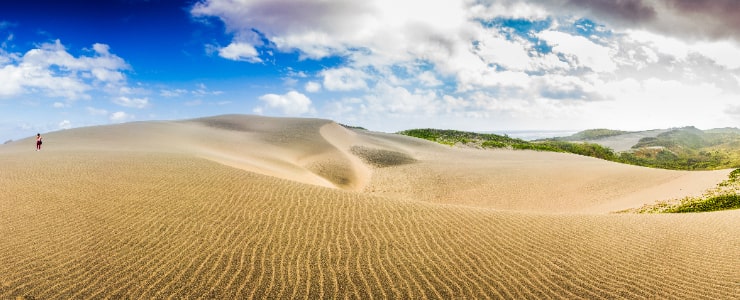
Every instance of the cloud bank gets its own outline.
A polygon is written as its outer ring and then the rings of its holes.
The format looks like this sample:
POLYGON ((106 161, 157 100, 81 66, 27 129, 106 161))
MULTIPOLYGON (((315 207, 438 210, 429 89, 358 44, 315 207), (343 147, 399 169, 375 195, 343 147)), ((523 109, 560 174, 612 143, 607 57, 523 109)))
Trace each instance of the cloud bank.
MULTIPOLYGON (((427 120, 449 120, 459 126, 465 120, 473 124, 508 124, 516 127, 555 124, 561 128, 570 122, 587 126, 620 126, 629 115, 629 109, 614 109, 631 105, 656 111, 639 115, 657 126, 675 126, 670 119, 655 113, 668 104, 699 115, 710 115, 697 90, 707 91, 715 97, 714 106, 731 106, 731 96, 739 91, 740 56, 740 7, 732 0, 709 1, 675 0, 633 0, 417 1, 280 0, 208 0, 195 4, 191 12, 195 17, 220 19, 233 37, 232 44, 219 50, 225 54, 229 49, 244 46, 243 55, 221 55, 226 59, 259 61, 260 49, 289 53, 298 53, 301 59, 318 60, 329 57, 342 57, 344 62, 312 74, 304 84, 308 92, 315 93, 323 86, 322 95, 330 95, 325 108, 333 117, 380 121, 389 116, 407 114, 431 117, 427 120), (594 117, 590 120, 579 113, 586 111, 619 117, 594 117)), ((289 96, 272 94, 259 98, 269 107, 288 112, 289 96)), ((305 106, 292 112, 306 113, 305 106)))

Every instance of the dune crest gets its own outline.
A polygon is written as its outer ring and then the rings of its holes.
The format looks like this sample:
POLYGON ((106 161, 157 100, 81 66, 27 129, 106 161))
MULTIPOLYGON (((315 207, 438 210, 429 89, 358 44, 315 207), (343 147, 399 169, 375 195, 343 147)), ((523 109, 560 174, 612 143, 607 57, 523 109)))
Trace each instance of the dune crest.
MULTIPOLYGON (((48 142, 44 151, 125 151, 187 154, 247 171, 306 184, 383 196, 400 197, 410 200, 508 210, 565 213, 604 213, 641 206, 659 201, 698 195, 725 179, 730 170, 691 172, 654 169, 625 165, 569 154, 527 151, 458 149, 404 136, 349 129, 329 120, 298 118, 278 118, 238 115, 226 115, 182 121, 144 122, 82 128, 55 132, 45 135, 48 142)), ((0 151, 27 151, 29 141, 24 140, 0 147, 0 151)))

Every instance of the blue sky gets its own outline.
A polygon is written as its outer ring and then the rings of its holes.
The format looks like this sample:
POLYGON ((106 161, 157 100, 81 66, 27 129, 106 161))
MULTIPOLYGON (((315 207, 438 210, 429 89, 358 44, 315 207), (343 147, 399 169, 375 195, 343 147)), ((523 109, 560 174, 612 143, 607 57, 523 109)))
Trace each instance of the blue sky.
POLYGON ((386 132, 425 127, 504 132, 508 130, 573 130, 596 128, 635 130, 692 125, 702 128, 740 127, 740 10, 734 1, 637 0, 609 1, 556 0, 502 1, 469 0, 455 1, 386 0, 358 1, 342 0, 213 0, 191 1, 123 0, 101 1, 28 1, 4 1, 0 10, 0 141, 77 127, 136 121, 182 119, 231 113, 324 118, 386 132))

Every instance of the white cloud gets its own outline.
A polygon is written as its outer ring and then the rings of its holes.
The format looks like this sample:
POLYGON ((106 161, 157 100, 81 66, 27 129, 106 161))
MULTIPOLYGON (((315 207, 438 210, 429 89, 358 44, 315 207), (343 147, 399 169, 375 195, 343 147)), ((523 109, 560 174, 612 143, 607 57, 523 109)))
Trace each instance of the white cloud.
POLYGON ((322 71, 320 75, 324 77, 323 82, 323 86, 330 91, 346 91, 363 89, 367 88, 366 78, 369 78, 365 73, 360 70, 349 68, 339 68, 335 69, 330 69, 322 71))
POLYGON ((490 68, 482 68, 480 69, 461 70, 458 74, 458 89, 461 91, 468 91, 480 88, 511 88, 522 89, 528 87, 531 83, 531 78, 527 73, 514 71, 504 71, 498 72, 490 68))
POLYGON ((72 128, 72 126, 71 121, 67 120, 64 120, 58 124, 58 128, 61 129, 68 129, 72 128))
POLYGON ((101 82, 104 86, 121 85, 125 78, 122 72, 130 67, 119 57, 110 53, 107 45, 101 44, 93 45, 94 55, 75 57, 68 53, 60 41, 56 39, 54 43, 43 44, 22 54, 0 52, 1 61, 6 61, 5 65, 0 68, 0 96, 15 96, 28 93, 42 92, 51 97, 63 97, 71 100, 85 98, 89 98, 87 92, 94 88, 93 84, 101 82))
POLYGON ((498 17, 531 20, 544 20, 551 16, 551 13, 541 6, 536 3, 531 3, 527 1, 520 1, 512 0, 510 1, 489 1, 473 4, 470 9, 472 17, 482 19, 490 19, 498 17))
POLYGON ((396 87, 383 83, 379 83, 375 88, 373 93, 365 97, 367 107, 370 111, 375 113, 408 114, 415 114, 432 115, 440 110, 440 102, 435 92, 431 90, 417 90, 412 92, 402 87, 396 87))
POLYGON ((195 90, 191 91, 192 94, 200 96, 207 95, 219 95, 223 93, 222 91, 213 91, 208 88, 205 84, 201 83, 200 83, 195 86, 197 87, 195 90))
POLYGON ((219 49, 218 52, 221 57, 233 60, 241 61, 245 61, 254 63, 263 62, 259 57, 259 53, 253 45, 246 43, 233 42, 226 47, 219 49))
POLYGON ((425 71, 418 75, 417 79, 425 86, 428 87, 434 87, 439 86, 443 84, 443 82, 439 80, 433 72, 429 71, 425 71))
POLYGON ((740 68, 740 44, 726 40, 724 41, 704 42, 695 44, 692 48, 695 52, 711 59, 717 64, 730 69, 736 69, 740 68))
POLYGON ((525 45, 525 42, 518 40, 511 40, 490 29, 481 34, 480 39, 475 52, 483 59, 487 62, 499 65, 513 71, 523 71, 529 69, 532 60, 529 56, 529 45, 525 45))
POLYGON ((391 64, 400 61, 410 61, 415 59, 419 53, 415 49, 419 45, 424 46, 430 44, 449 43, 448 38, 456 36, 462 24, 466 22, 464 2, 409 0, 404 1, 384 0, 359 2, 343 0, 310 0, 277 4, 272 0, 235 1, 231 0, 210 0, 195 4, 191 12, 196 16, 217 16, 223 20, 228 30, 237 32, 236 40, 249 36, 252 29, 258 30, 280 50, 285 52, 299 50, 303 57, 316 59, 333 55, 353 55, 360 61, 364 57, 373 59, 375 63, 391 64), (365 50, 371 50, 371 57, 365 56, 365 50))
POLYGON ((116 123, 125 122, 131 120, 132 120, 136 117, 134 116, 122 111, 116 111, 118 112, 114 112, 109 115, 109 120, 116 123))
POLYGON ((120 82, 124 80, 125 76, 120 72, 113 70, 102 68, 95 68, 90 70, 91 74, 98 80, 102 82, 120 82))
POLYGON ((123 96, 121 96, 114 99, 113 100, 114 103, 120 106, 134 108, 142 109, 148 107, 150 104, 148 98, 131 98, 123 96))
POLYGON ((291 91, 283 95, 273 94, 267 94, 259 97, 259 100, 265 103, 266 107, 258 107, 253 111, 256 113, 262 113, 267 109, 275 109, 286 115, 299 115, 308 113, 313 111, 311 104, 312 104, 311 100, 303 94, 295 91, 291 91))
POLYGON ((321 84, 317 82, 313 81, 312 81, 305 83, 305 90, 310 93, 315 93, 320 91, 321 89, 321 84))
POLYGON ((561 32, 549 30, 538 33, 538 37, 544 40, 549 44, 553 46, 553 51, 563 54, 572 59, 572 63, 577 67, 586 67, 596 72, 613 72, 618 68, 612 57, 612 53, 617 52, 608 47, 597 44, 582 36, 576 36, 561 32))
POLYGON ((169 98, 174 97, 178 97, 188 93, 188 91, 184 89, 162 89, 164 90, 160 90, 160 96, 169 98))
POLYGON ((218 91, 210 90, 204 83, 200 83, 196 85, 195 89, 190 90, 186 89, 161 89, 158 94, 163 97, 170 98, 179 97, 190 94, 191 95, 199 96, 214 95, 218 95, 223 94, 223 91, 218 91))
POLYGON ((64 103, 60 102, 54 102, 53 105, 54 108, 63 108, 67 106, 64 103))
MULTIPOLYGON (((640 106, 636 99, 655 105, 651 114, 658 114, 660 105, 671 107, 675 96, 681 108, 689 112, 708 99, 706 95, 726 99, 730 84, 737 89, 740 47, 733 41, 687 41, 632 28, 654 28, 643 15, 656 1, 630 1, 532 0, 472 1, 373 0, 369 1, 330 0, 281 1, 269 0, 205 0, 196 4, 191 11, 194 16, 217 17, 224 22, 227 33, 233 36, 231 44, 218 53, 229 59, 262 59, 259 55, 270 55, 268 50, 297 53, 302 60, 341 56, 341 62, 330 64, 325 70, 307 76, 319 76, 320 82, 310 81, 303 86, 306 93, 333 92, 338 100, 324 105, 328 110, 340 114, 406 114, 439 118, 445 116, 488 118, 511 121, 514 116, 534 119, 515 123, 499 122, 505 126, 551 127, 555 126, 578 127, 602 124, 611 119, 629 120, 631 111, 640 106), (498 18, 540 21, 547 27, 532 28, 527 32, 495 23, 498 18), (593 34, 582 32, 592 27, 575 24, 581 19, 597 22, 593 34), (674 89, 685 94, 659 93, 660 89, 674 89), (630 26, 631 20, 647 26, 630 26), (232 44, 234 53, 224 55, 232 44), (607 16, 601 20, 593 16, 607 16), (254 38, 258 31, 261 39, 254 38)), ((284 95, 267 94, 259 98, 265 104, 254 109, 258 113, 273 110, 296 114, 310 110, 311 102, 304 94, 292 92, 284 95), (305 97, 304 106, 291 107, 299 95, 305 97)), ((298 70, 289 69, 290 78, 308 78, 298 70)), ((662 15, 666 7, 656 5, 662 15)), ((717 111, 710 107, 698 111, 717 111)), ((677 112, 687 118, 691 113, 677 112)), ((646 112, 640 120, 650 119, 646 112)), ((702 113, 700 118, 708 118, 709 114, 702 113)))
POLYGON ((724 126, 723 114, 727 113, 726 109, 736 102, 735 97, 724 93, 722 89, 711 83, 696 82, 692 83, 671 79, 649 78, 644 80, 626 79, 606 83, 596 87, 601 92, 619 101, 611 101, 595 102, 596 106, 589 112, 607 122, 613 127, 619 126, 624 127, 629 126, 633 129, 646 129, 693 125, 702 128, 710 128, 724 126))
POLYGON ((535 81, 533 88, 537 90, 539 96, 550 99, 563 100, 582 100, 586 101, 605 100, 606 96, 602 95, 593 82, 598 84, 602 83, 594 76, 568 76, 552 74, 551 75, 538 77, 535 81))
POLYGON ((86 107, 86 111, 91 115, 107 115, 108 113, 108 111, 104 109, 99 109, 91 107, 86 107))
POLYGON ((740 59, 737 58, 740 56, 740 45, 738 42, 729 40, 709 41, 687 41, 672 37, 641 30, 628 30, 626 34, 628 41, 643 44, 646 49, 650 49, 656 52, 668 55, 678 60, 685 61, 690 54, 697 54, 709 58, 719 65, 731 69, 736 69, 740 68, 740 59))
POLYGON ((11 65, 6 65, 0 69, 0 96, 14 96, 22 93, 24 90, 23 80, 24 74, 23 70, 15 66, 11 65))
POLYGON ((345 98, 338 101, 329 102, 324 109, 325 113, 335 118, 351 118, 356 117, 353 112, 357 111, 357 106, 364 103, 363 99, 357 98, 345 98))
POLYGON ((690 51, 690 47, 687 43, 676 38, 666 36, 642 30, 630 30, 626 32, 626 39, 646 46, 646 48, 655 50, 656 52, 669 55, 675 58, 683 60, 687 57, 690 51))

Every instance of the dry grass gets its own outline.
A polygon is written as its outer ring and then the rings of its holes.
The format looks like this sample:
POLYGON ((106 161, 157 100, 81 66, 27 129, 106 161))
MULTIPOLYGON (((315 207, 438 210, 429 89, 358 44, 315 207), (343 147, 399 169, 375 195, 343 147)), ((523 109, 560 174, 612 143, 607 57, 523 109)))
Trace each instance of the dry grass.
MULTIPOLYGON (((331 140, 327 134, 339 133, 314 125, 314 138, 325 137, 309 154, 274 163, 288 170, 344 161, 342 173, 366 184, 355 188, 329 187, 291 180, 258 172, 271 166, 251 170, 222 165, 200 153, 162 147, 152 150, 103 151, 93 141, 88 150, 45 149, 41 152, 21 151, 13 145, 0 149, 0 298, 33 297, 38 299, 103 298, 448 298, 688 298, 727 299, 740 295, 740 211, 682 215, 622 215, 575 213, 552 213, 537 209, 510 211, 497 210, 498 200, 468 205, 455 196, 440 202, 442 187, 437 188, 430 199, 420 198, 434 183, 411 171, 415 169, 429 178, 445 175, 432 170, 452 167, 445 163, 435 168, 434 157, 451 157, 457 151, 374 134, 346 136, 331 140), (418 159, 417 163, 362 169, 361 159, 348 156, 351 147, 333 149, 331 145, 353 145, 405 154, 418 159), (408 181, 427 184, 409 193, 371 191, 391 176, 399 176, 389 189, 408 187, 408 181), (371 180, 361 177, 371 169, 371 180), (329 160, 321 151, 329 151, 333 160, 329 160)), ((475 167, 466 178, 448 177, 450 185, 468 181, 471 189, 492 187, 475 167)), ((245 123, 221 122, 219 126, 251 133, 245 123)), ((685 173, 657 173, 658 182, 667 182, 685 173)), ((263 139, 253 132, 239 144, 263 139)), ((184 142, 168 146, 187 148, 202 144, 184 142)), ((255 157, 258 153, 245 149, 243 157, 255 157)), ((510 173, 503 165, 483 163, 483 167, 497 166, 510 173)), ((467 151, 458 158, 476 159, 467 151)), ((127 144, 133 148, 139 145, 130 139, 127 144)), ((551 178, 540 174, 532 180, 551 178)), ((301 148, 285 152, 302 153, 301 148)), ((285 142, 275 138, 272 145, 285 142)), ((436 185, 446 185, 443 177, 436 185)), ((465 162, 457 168, 470 168, 465 162)))

